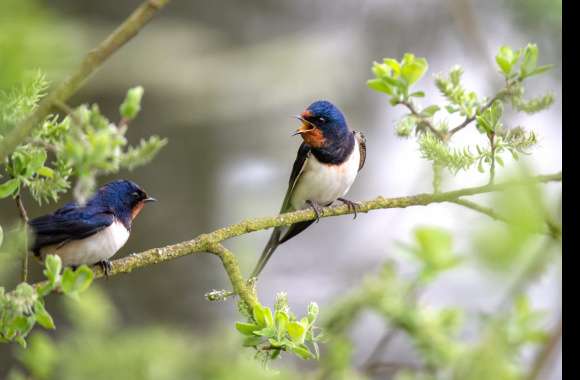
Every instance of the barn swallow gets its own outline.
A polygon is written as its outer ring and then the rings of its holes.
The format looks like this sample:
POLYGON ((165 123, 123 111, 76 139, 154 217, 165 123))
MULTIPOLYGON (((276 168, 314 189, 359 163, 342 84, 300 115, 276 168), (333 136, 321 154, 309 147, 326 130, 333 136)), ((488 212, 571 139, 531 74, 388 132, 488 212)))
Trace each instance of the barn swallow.
POLYGON ((53 213, 36 218, 28 221, 35 239, 31 250, 39 259, 44 260, 46 255, 55 254, 60 257, 64 265, 76 267, 83 264, 99 264, 108 276, 111 269, 109 259, 125 244, 129 237, 133 220, 141 211, 145 203, 156 201, 149 196, 136 184, 127 180, 118 180, 109 183, 100 188, 97 192, 84 206, 73 202, 67 204, 53 213))
MULTIPOLYGON (((331 205, 336 200, 341 201, 354 211, 355 217, 358 204, 342 197, 347 193, 364 164, 366 156, 366 138, 359 132, 350 130, 342 113, 338 108, 328 101, 315 101, 302 114, 296 117, 301 123, 301 127, 293 134, 302 136, 303 141, 299 148, 292 170, 287 191, 279 213, 283 213, 311 207, 317 215, 316 222, 320 217, 321 208, 331 205)), ((253 272, 252 277, 257 277, 273 253, 278 246, 303 231, 315 221, 313 220, 275 228, 253 272)))

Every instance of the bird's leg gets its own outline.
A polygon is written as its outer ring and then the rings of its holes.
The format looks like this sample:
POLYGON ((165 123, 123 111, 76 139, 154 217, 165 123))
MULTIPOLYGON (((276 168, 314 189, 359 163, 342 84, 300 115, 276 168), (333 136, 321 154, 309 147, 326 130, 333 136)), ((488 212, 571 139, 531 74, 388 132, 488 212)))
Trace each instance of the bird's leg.
POLYGON ((316 220, 317 224, 319 222, 322 211, 322 207, 316 202, 315 201, 307 200, 306 203, 307 204, 313 209, 316 214, 316 220))
POLYGON ((100 260, 97 264, 103 271, 105 276, 107 277, 111 274, 112 270, 112 265, 110 261, 106 259, 101 261, 100 260))
POLYGON ((357 215, 357 208, 361 206, 361 203, 356 201, 352 201, 344 198, 338 198, 336 199, 347 205, 348 209, 353 211, 354 215, 354 218, 352 219, 356 219, 357 215))

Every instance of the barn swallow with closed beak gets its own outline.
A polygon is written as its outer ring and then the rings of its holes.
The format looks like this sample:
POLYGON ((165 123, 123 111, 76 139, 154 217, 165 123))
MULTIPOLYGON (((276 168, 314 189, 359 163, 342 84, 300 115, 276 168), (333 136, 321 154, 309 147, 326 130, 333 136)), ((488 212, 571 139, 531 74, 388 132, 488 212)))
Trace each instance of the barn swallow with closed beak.
POLYGON ((60 257, 64 265, 75 267, 85 264, 89 265, 99 264, 107 275, 111 272, 111 265, 109 259, 128 241, 133 221, 145 204, 156 200, 149 196, 136 184, 127 180, 118 180, 109 183, 100 188, 94 196, 83 206, 73 202, 68 204, 53 213, 36 218, 28 221, 35 240, 30 250, 40 259, 44 261, 45 255, 54 254, 60 257))
MULTIPOLYGON (((310 207, 316 212, 318 222, 322 208, 330 205, 338 199, 352 208, 356 217, 357 202, 350 201, 342 197, 347 193, 364 164, 366 156, 366 138, 359 132, 350 130, 342 113, 338 108, 328 101, 315 101, 300 116, 296 116, 303 125, 294 133, 301 136, 303 141, 299 148, 292 170, 287 191, 279 213, 284 213, 310 207)), ((253 272, 252 277, 258 276, 278 246, 303 231, 315 221, 303 221, 287 227, 283 226, 275 228, 253 272)))

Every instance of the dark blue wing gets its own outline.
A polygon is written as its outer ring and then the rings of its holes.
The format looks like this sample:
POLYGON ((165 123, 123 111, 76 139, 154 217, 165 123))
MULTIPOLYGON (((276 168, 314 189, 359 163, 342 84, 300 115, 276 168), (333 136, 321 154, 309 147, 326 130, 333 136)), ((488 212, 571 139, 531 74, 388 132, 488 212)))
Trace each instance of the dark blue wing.
POLYGON ((82 239, 92 235, 109 226, 114 222, 114 216, 112 212, 109 208, 99 207, 79 207, 73 204, 67 204, 67 205, 53 213, 30 220, 29 224, 34 235, 34 243, 31 248, 33 252, 37 253, 42 247, 50 245, 63 243, 67 241, 82 239))
MULTIPOLYGON (((275 227, 252 274, 252 277, 257 277, 264 267, 276 249, 279 244, 295 236, 315 221, 307 221, 294 224, 289 227, 275 227)), ((289 180, 289 185, 279 213, 284 213, 290 210, 290 201, 293 191, 307 161, 311 148, 303 142, 299 147, 289 180)))
POLYGON ((295 186, 299 178, 304 167, 308 157, 311 149, 308 145, 303 142, 300 146, 293 166, 289 181, 289 184, 280 212, 281 213, 289 211, 289 205, 292 194, 295 186))

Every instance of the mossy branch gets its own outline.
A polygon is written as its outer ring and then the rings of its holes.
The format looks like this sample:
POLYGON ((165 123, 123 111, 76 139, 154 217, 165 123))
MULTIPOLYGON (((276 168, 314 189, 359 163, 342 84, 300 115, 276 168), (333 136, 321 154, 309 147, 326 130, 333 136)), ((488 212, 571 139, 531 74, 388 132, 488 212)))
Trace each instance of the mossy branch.
POLYGON ((77 69, 66 79, 52 90, 47 96, 43 98, 34 112, 15 127, 0 144, 0 163, 4 160, 14 148, 28 137, 33 128, 41 123, 50 112, 53 106, 63 103, 79 90, 87 79, 114 53, 136 35, 143 26, 152 18, 154 14, 166 5, 171 0, 146 0, 130 14, 127 19, 95 48, 89 51, 77 69))
MULTIPOLYGON (((194 239, 159 248, 154 248, 113 261, 110 275, 129 273, 136 269, 161 263, 181 257, 197 253, 211 253, 217 255, 222 261, 223 266, 228 275, 234 291, 246 303, 251 306, 257 302, 257 297, 242 275, 237 261, 234 255, 221 244, 225 240, 253 232, 315 219, 317 214, 311 209, 306 209, 269 217, 249 219, 199 236, 194 239)), ((561 182, 563 174, 559 173, 537 176, 519 180, 438 193, 428 193, 402 197, 388 198, 380 196, 374 199, 360 203, 356 211, 364 213, 375 210, 428 205, 434 203, 452 202, 456 203, 462 197, 500 191, 513 187, 552 182, 561 182)), ((354 212, 346 205, 339 205, 322 209, 321 217, 331 217, 350 214, 354 212)), ((104 276, 102 269, 94 266, 95 277, 99 278, 104 276)))

